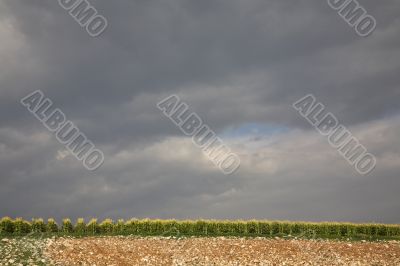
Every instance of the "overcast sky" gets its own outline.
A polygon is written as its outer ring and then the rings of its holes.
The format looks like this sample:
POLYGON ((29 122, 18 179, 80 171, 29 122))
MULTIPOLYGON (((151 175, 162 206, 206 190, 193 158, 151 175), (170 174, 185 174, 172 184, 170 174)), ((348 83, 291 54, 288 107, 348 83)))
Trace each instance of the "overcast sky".
POLYGON ((239 0, 152 0, 90 1, 108 21, 108 27, 100 36, 93 38, 54 0, 0 0, 0 216, 24 217, 85 218, 187 218, 299 220, 316 221, 334 220, 343 221, 400 223, 400 18, 400 2, 395 0, 359 0, 366 10, 377 19, 377 28, 369 37, 360 37, 325 1, 239 0), (240 169, 232 175, 224 175, 155 105, 170 94, 178 95, 240 156, 240 169), (310 92, 325 105, 377 159, 376 169, 368 175, 361 175, 303 118, 292 107, 292 103, 310 92), (18 101, 36 89, 42 90, 105 155, 104 165, 94 171, 89 171, 18 101))

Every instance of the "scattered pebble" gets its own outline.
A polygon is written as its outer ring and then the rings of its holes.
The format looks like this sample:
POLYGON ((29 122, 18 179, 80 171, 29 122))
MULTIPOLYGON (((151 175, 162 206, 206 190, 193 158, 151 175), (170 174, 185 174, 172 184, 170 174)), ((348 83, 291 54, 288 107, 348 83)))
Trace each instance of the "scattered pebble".
POLYGON ((193 237, 183 238, 157 237, 101 237, 69 238, 59 238, 48 243, 44 254, 56 265, 186 265, 334 265, 400 265, 400 246, 398 241, 374 242, 353 242, 330 240, 321 240, 252 238, 218 237, 197 238, 193 237))
POLYGON ((47 240, 38 238, 24 237, 9 238, 11 239, 3 238, 0 243, 0 265, 16 265, 20 266, 27 265, 31 266, 36 265, 49 265, 47 261, 42 252, 47 245, 47 240))

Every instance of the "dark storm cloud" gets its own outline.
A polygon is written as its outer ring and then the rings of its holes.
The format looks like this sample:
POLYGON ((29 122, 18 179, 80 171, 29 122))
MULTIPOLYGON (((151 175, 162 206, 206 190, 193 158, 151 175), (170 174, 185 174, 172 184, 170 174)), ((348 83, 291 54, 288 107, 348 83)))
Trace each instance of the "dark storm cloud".
MULTIPOLYGON (((204 0, 142 1, 90 1, 110 23, 105 32, 97 38, 91 38, 55 0, 5 0, 0 3, 0 35, 3 43, 0 47, 0 169, 0 212, 8 215, 31 216, 117 216, 249 218, 372 220, 396 222, 400 217, 389 211, 398 206, 399 198, 393 189, 400 185, 395 176, 399 169, 398 135, 400 50, 399 3, 395 1, 363 1, 362 5, 379 22, 376 31, 367 38, 360 38, 325 1, 204 0), (364 180, 351 178, 355 175, 345 161, 334 155, 327 156, 336 163, 325 159, 315 165, 310 161, 281 155, 296 150, 296 134, 281 135, 278 147, 263 153, 263 145, 255 151, 248 151, 246 145, 236 148, 243 153, 244 164, 240 171, 228 179, 200 159, 201 155, 156 108, 155 103, 172 93, 179 94, 215 131, 220 132, 249 123, 262 123, 285 127, 294 132, 301 129, 301 138, 308 144, 297 148, 303 158, 319 136, 291 108, 292 103, 308 93, 312 93, 347 126, 355 128, 360 135, 373 132, 380 142, 370 135, 363 144, 369 149, 374 149, 378 158, 377 169, 364 180), (63 155, 64 149, 31 114, 19 104, 19 98, 39 88, 105 153, 106 161, 97 172, 88 172, 70 155, 63 155), (286 161, 285 166, 275 159, 286 161)), ((329 145, 321 140, 317 149, 319 153, 331 152, 329 145)))

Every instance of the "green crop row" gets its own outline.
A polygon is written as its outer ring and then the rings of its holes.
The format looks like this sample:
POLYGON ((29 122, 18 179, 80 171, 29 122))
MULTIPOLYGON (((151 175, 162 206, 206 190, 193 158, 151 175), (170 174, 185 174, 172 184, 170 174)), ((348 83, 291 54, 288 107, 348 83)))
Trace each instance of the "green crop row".
POLYGON ((149 235, 169 235, 238 236, 284 236, 325 237, 335 238, 348 237, 361 237, 366 238, 389 237, 400 237, 400 225, 374 224, 364 224, 325 222, 315 223, 305 222, 265 221, 260 220, 238 221, 208 220, 168 220, 132 219, 125 221, 121 219, 115 222, 110 219, 106 219, 101 222, 93 219, 86 223, 81 217, 73 224, 70 219, 63 219, 61 225, 58 225, 54 219, 48 219, 46 223, 41 219, 32 219, 32 221, 27 221, 20 218, 12 219, 6 216, 0 220, 0 234, 10 234, 21 235, 40 232, 82 235, 120 234, 149 235))

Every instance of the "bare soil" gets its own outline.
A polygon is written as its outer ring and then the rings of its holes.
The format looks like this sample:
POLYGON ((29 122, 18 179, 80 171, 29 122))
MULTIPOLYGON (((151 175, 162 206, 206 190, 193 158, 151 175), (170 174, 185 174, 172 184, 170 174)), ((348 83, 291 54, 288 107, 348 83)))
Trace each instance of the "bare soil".
POLYGON ((217 237, 211 238, 181 238, 149 237, 144 238, 136 237, 87 237, 85 238, 61 238, 49 240, 44 251, 45 256, 56 265, 400 265, 400 242, 394 241, 368 242, 348 242, 328 240, 281 239, 255 238, 250 239, 217 237))

